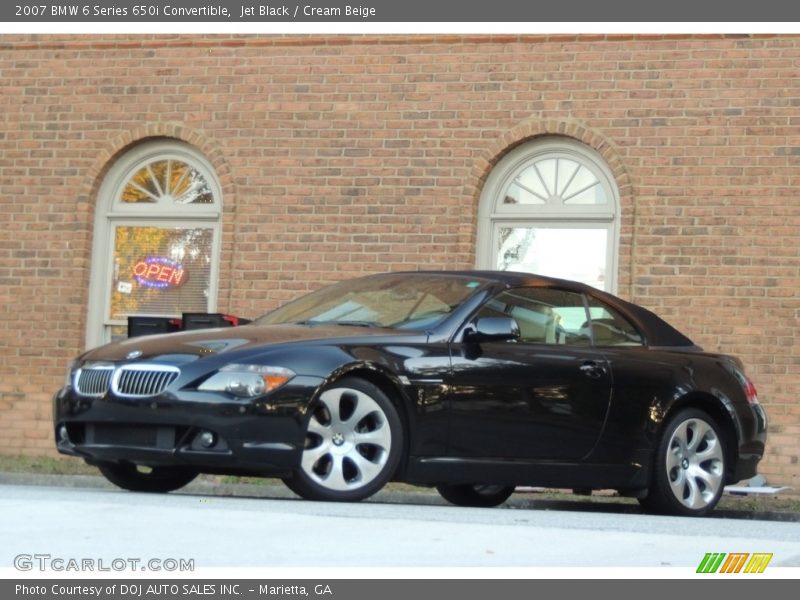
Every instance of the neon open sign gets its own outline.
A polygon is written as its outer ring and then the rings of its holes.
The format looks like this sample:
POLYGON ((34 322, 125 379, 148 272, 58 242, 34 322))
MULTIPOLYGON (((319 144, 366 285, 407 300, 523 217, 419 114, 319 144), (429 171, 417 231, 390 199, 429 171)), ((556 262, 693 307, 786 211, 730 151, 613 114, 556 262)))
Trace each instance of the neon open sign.
POLYGON ((151 288, 162 289, 181 286, 186 280, 188 273, 179 262, 165 257, 151 256, 137 262, 133 268, 133 276, 140 285, 151 288))

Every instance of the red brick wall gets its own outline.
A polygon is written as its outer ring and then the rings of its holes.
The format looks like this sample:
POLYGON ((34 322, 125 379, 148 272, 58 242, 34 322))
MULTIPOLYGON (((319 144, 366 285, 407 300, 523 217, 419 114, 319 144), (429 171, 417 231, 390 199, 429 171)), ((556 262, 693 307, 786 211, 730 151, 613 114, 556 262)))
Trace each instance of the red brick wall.
POLYGON ((795 197, 800 181, 800 38, 794 36, 388 37, 4 36, 0 42, 0 202, 0 453, 52 454, 49 402, 69 358, 83 349, 94 207, 98 185, 113 157, 130 144, 155 135, 187 139, 209 155, 223 182, 225 207, 220 309, 253 316, 321 283, 368 272, 412 268, 468 268, 474 264, 477 199, 490 166, 514 145, 543 132, 572 135, 600 150, 614 172, 623 195, 619 293, 658 311, 707 348, 737 354, 745 360, 771 418, 769 453, 762 470, 771 482, 800 486, 800 326, 800 202, 795 197))

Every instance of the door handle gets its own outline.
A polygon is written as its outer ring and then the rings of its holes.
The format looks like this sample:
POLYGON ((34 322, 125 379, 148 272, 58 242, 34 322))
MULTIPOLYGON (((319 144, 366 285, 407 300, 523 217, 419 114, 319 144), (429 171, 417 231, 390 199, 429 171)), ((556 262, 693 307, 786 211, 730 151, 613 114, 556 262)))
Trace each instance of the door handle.
POLYGON ((580 366, 580 370, 589 377, 595 378, 599 378, 605 373, 605 369, 602 364, 598 363, 594 361, 586 361, 580 366))

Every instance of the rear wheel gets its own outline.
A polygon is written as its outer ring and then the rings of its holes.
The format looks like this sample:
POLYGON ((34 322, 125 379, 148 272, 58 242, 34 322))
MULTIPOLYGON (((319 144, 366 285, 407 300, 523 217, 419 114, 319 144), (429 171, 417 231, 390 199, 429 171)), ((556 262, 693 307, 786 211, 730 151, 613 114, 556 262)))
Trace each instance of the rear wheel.
POLYGON ((362 379, 347 376, 322 393, 312 409, 307 426, 301 462, 291 478, 285 480, 286 486, 305 499, 332 501, 357 501, 367 498, 382 488, 393 476, 402 454, 403 438, 401 421, 396 408, 386 395, 376 386, 362 379))
POLYGON ((702 516, 711 512, 717 504, 723 492, 726 464, 726 451, 723 433, 719 425, 704 411, 697 409, 686 409, 678 412, 666 423, 655 455, 651 485, 647 497, 640 499, 640 503, 647 509, 655 512, 691 516, 702 516))
POLYGON ((170 467, 166 466, 146 467, 138 466, 132 463, 104 463, 96 466, 104 477, 112 483, 119 487, 130 491, 160 493, 170 492, 183 487, 195 479, 198 473, 193 470, 181 467, 170 467))
POLYGON ((510 486, 475 484, 456 485, 440 484, 435 487, 439 493, 444 499, 453 504, 460 506, 483 507, 492 507, 500 505, 508 499, 513 493, 515 488, 510 486))

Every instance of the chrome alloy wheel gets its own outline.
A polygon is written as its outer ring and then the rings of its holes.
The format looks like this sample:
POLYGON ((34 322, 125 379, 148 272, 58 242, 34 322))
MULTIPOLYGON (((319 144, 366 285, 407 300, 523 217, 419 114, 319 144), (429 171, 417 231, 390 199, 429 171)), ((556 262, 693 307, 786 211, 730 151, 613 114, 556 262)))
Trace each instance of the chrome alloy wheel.
POLYGON ((722 445, 714 428, 702 418, 692 417, 680 422, 673 432, 668 445, 665 466, 668 483, 675 498, 684 506, 693 510, 702 509, 715 502, 723 483, 724 469, 724 457, 722 445))
POLYGON ((323 392, 309 421, 301 464, 301 470, 311 481, 328 490, 339 492, 359 489, 367 485, 383 473, 390 455, 392 444, 392 433, 384 410, 371 396, 362 391, 345 387, 336 387, 323 392))

